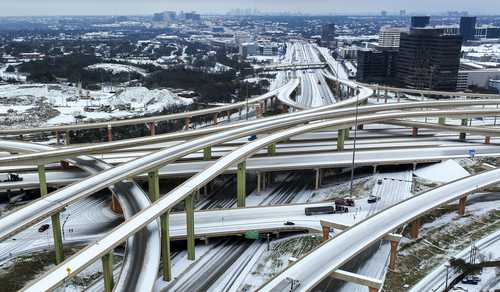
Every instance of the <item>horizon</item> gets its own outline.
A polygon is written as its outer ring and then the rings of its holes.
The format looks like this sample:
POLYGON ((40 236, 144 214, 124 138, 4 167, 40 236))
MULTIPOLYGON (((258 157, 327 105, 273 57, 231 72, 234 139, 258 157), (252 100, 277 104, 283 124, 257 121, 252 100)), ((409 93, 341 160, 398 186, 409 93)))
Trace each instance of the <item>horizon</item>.
POLYGON ((465 11, 472 15, 485 16, 500 15, 500 2, 492 4, 490 0, 478 0, 471 4, 465 1, 456 1, 448 0, 442 1, 422 0, 417 3, 406 0, 383 0, 375 2, 371 0, 360 0, 353 4, 348 0, 313 0, 309 1, 301 0, 291 0, 286 2, 287 9, 283 9, 284 3, 275 3, 283 0, 268 3, 263 0, 254 0, 250 1, 236 0, 230 2, 219 0, 204 1, 200 0, 169 1, 153 0, 147 0, 138 2, 133 0, 109 0, 105 1, 89 0, 84 2, 69 0, 49 0, 45 1, 31 0, 4 0, 3 8, 0 12, 0 17, 86 16, 144 16, 163 11, 195 11, 203 15, 224 15, 234 9, 249 10, 257 10, 263 14, 271 15, 286 14, 300 14, 314 16, 375 16, 380 15, 382 11, 386 11, 389 15, 399 15, 399 10, 405 10, 407 15, 444 15, 451 11, 456 12, 465 11))

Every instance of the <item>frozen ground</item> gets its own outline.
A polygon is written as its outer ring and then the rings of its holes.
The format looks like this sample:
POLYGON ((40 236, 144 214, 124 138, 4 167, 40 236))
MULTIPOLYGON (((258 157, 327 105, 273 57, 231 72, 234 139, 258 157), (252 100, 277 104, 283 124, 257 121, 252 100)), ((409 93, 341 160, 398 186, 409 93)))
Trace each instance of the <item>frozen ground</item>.
POLYGON ((109 72, 115 75, 117 74, 124 73, 135 73, 139 74, 143 76, 146 76, 147 74, 145 70, 134 66, 128 65, 119 64, 107 63, 101 63, 97 64, 91 65, 85 68, 85 69, 90 71, 103 70, 107 72, 109 72))
POLYGON ((469 176, 471 174, 466 170, 457 162, 453 160, 448 160, 443 162, 431 165, 432 166, 423 167, 415 171, 415 175, 424 179, 436 182, 446 183, 469 176))
POLYGON ((159 112, 172 105, 188 105, 192 103, 191 99, 182 98, 165 89, 150 90, 143 87, 137 87, 119 88, 114 90, 96 91, 79 90, 77 87, 57 84, 25 84, 21 85, 6 85, 0 86, 0 127, 21 127, 64 124, 75 123, 79 119, 84 121, 109 120, 114 118, 133 117, 159 112))

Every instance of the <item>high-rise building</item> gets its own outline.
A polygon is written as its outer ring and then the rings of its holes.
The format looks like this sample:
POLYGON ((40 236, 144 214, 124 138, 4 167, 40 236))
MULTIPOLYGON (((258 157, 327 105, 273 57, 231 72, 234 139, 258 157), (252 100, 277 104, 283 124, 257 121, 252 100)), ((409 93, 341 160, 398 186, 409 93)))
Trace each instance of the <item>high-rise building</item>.
POLYGON ((328 43, 336 41, 335 40, 335 32, 336 32, 335 28, 335 24, 331 23, 327 24, 322 25, 322 27, 321 38, 323 42, 328 42, 328 43))
POLYGON ((381 28, 379 38, 379 46, 383 47, 387 47, 398 48, 400 43, 400 41, 401 33, 410 31, 407 29, 409 28, 395 27, 385 26, 381 28))
POLYGON ((400 46, 396 66, 396 75, 398 83, 403 86, 420 89, 445 90, 456 90, 457 78, 460 62, 462 36, 444 35, 440 29, 428 28, 421 28, 419 29, 413 29, 408 33, 401 33, 400 46))
POLYGON ((412 17, 411 18, 411 28, 423 28, 429 26, 430 22, 430 16, 414 16, 412 17))
POLYGON ((390 50, 380 51, 372 49, 363 49, 357 51, 357 65, 356 80, 365 83, 394 83, 395 67, 397 54, 397 50, 390 50))
POLYGON ((476 32, 476 17, 461 17, 460 22, 460 35, 462 36, 463 40, 463 41, 467 41, 474 40, 476 32))

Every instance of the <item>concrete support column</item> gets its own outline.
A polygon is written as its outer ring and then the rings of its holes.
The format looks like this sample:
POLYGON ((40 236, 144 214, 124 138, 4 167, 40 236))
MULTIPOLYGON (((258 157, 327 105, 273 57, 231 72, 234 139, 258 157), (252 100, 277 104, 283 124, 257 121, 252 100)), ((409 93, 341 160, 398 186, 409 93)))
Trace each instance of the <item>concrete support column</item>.
POLYGON ((184 129, 187 130, 189 129, 190 122, 190 118, 189 117, 185 117, 184 122, 184 129))
POLYGON ((358 130, 363 130, 364 129, 364 125, 363 124, 359 124, 357 127, 358 130))
POLYGON ((194 221, 194 213, 193 194, 192 194, 185 198, 186 219, 187 229, 187 248, 188 260, 192 260, 191 261, 195 260, 195 244, 194 221))
MULTIPOLYGON (((466 138, 466 133, 464 132, 459 134, 459 139, 461 140, 465 140, 466 138)), ((467 126, 467 124, 468 120, 466 119, 462 119, 461 121, 461 125, 463 126, 467 126)))
POLYGON ((443 125, 447 124, 446 123, 446 117, 439 117, 438 120, 438 124, 443 125))
POLYGON ((315 172, 316 173, 315 178, 315 189, 318 190, 320 188, 321 184, 321 169, 316 169, 315 172))
POLYGON ((159 172, 160 171, 156 170, 148 173, 148 194, 151 201, 152 202, 156 202, 159 198, 159 172))
POLYGON ((123 214, 123 211, 115 193, 113 191, 112 194, 112 199, 111 210, 116 213, 121 214, 123 214))
POLYGON ((331 227, 326 226, 322 226, 322 231, 323 241, 325 241, 329 240, 330 228, 331 227))
POLYGON ((163 281, 172 281, 171 262, 170 249, 169 226, 169 219, 170 211, 168 211, 160 217, 161 237, 161 245, 163 265, 163 281))
POLYGON ((65 145, 70 145, 71 141, 70 134, 71 131, 69 130, 65 132, 65 145))
POLYGON ((230 121, 231 119, 231 111, 227 111, 226 113, 227 117, 227 121, 230 121))
POLYGON ((105 254, 102 258, 103 271, 104 285, 104 291, 107 292, 112 292, 114 287, 113 272, 113 252, 109 252, 111 253, 105 254))
POLYGON ((418 135, 418 128, 414 127, 412 129, 412 135, 413 137, 417 137, 418 135))
POLYGON ((274 143, 272 144, 271 144, 267 147, 268 155, 270 156, 274 156, 276 153, 276 144, 274 143))
POLYGON ((261 191, 261 181, 262 177, 260 172, 257 172, 257 193, 260 193, 261 191))
POLYGON ((56 144, 59 145, 60 143, 60 136, 59 131, 55 131, 56 140, 56 144))
POLYGON ((213 116, 213 123, 216 124, 218 123, 218 113, 214 113, 213 116))
POLYGON ((417 239, 419 234, 420 224, 420 219, 416 218, 418 219, 416 219, 410 223, 410 234, 412 239, 417 239))
POLYGON ((337 146, 337 151, 343 151, 344 149, 344 130, 340 129, 339 131, 338 129, 337 146))
POLYGON ((112 131, 112 126, 109 124, 108 123, 107 130, 107 138, 108 142, 112 142, 113 138, 112 131))
POLYGON ((396 265, 398 246, 398 241, 392 240, 390 241, 391 247, 390 253, 389 270, 394 271, 396 270, 396 265))
POLYGON ((246 163, 245 161, 238 164, 237 177, 237 207, 241 208, 245 207, 246 199, 246 163))
POLYGON ((347 139, 349 139, 350 135, 350 128, 346 128, 345 130, 344 128, 344 140, 347 139))
POLYGON ((464 216, 465 215, 466 207, 467 196, 465 196, 459 199, 459 201, 458 212, 460 216, 464 216))
POLYGON ((377 292, 380 290, 378 288, 374 287, 367 287, 369 288, 369 292, 377 292))
MULTIPOLYGON (((60 264, 64 260, 62 236, 60 218, 60 213, 55 214, 51 215, 52 227, 54 243, 56 254, 56 264, 60 264)), ((37 167, 38 171, 38 175, 40 188, 40 193, 41 197, 47 196, 48 192, 46 178, 45 165, 38 165, 37 167)))
POLYGON ((207 161, 212 159, 212 150, 211 146, 209 146, 203 149, 203 158, 206 162, 207 161))
POLYGON ((490 136, 486 136, 485 138, 485 142, 483 143, 487 144, 490 144, 491 142, 491 137, 490 136))
POLYGON ((149 124, 149 128, 150 134, 151 136, 155 136, 156 134, 156 123, 154 122, 150 122, 149 124))

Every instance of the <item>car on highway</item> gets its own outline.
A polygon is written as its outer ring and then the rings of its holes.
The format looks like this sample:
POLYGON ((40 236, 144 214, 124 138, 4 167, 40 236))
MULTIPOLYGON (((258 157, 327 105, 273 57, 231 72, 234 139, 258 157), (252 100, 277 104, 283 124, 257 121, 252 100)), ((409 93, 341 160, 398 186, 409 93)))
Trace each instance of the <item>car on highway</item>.
POLYGON ((251 135, 248 139, 248 141, 255 141, 257 139, 257 135, 251 135))
POLYGON ((14 182, 23 181, 23 178, 18 174, 13 173, 10 173, 0 176, 0 182, 14 182))
POLYGON ((368 198, 367 202, 371 204, 374 203, 375 203, 381 199, 380 197, 376 196, 370 195, 368 198))
POLYGON ((383 181, 382 179, 378 179, 377 182, 378 185, 380 185, 384 182, 383 181))
POLYGON ((49 229, 50 225, 48 224, 44 224, 40 226, 38 230, 38 232, 42 233, 43 232, 49 229))
POLYGON ((305 215, 308 216, 319 215, 330 214, 334 214, 335 212, 335 210, 333 206, 322 206, 320 207, 311 207, 305 208, 305 215))
POLYGON ((481 280, 478 276, 474 275, 469 275, 462 279, 461 283, 464 284, 474 285, 478 285, 481 280))
POLYGON ((283 224, 286 226, 294 226, 295 224, 295 223, 290 221, 287 221, 283 224))

